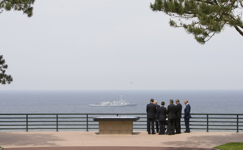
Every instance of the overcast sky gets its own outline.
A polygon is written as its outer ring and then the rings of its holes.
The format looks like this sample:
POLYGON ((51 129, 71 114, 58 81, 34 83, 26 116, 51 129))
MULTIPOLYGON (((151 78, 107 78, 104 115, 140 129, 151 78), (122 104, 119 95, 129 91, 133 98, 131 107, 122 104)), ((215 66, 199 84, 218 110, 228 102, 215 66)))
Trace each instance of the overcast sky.
POLYGON ((184 29, 173 28, 169 26, 169 16, 161 12, 153 12, 148 5, 155 0, 50 0, 37 0, 34 5, 34 12, 33 17, 29 18, 21 12, 12 11, 8 12, 4 11, 0 16, 1 26, 1 34, 0 39, 1 43, 0 54, 4 56, 6 62, 9 66, 7 73, 13 75, 14 81, 9 85, 0 85, 0 90, 194 90, 200 90, 243 89, 243 38, 236 32, 234 28, 226 27, 222 33, 215 35, 206 45, 201 45, 195 41, 193 35, 186 33, 184 29))

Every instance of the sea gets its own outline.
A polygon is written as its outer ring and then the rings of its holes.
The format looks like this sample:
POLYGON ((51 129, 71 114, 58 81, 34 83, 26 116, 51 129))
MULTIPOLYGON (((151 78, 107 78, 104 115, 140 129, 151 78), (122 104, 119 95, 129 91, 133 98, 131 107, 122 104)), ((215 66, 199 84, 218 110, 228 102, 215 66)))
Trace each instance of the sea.
POLYGON ((179 99, 184 109, 185 106, 183 102, 186 98, 188 100, 191 106, 191 113, 224 113, 243 114, 243 90, 164 90, 150 91, 146 90, 142 91, 122 91, 116 90, 118 91, 0 91, 0 113, 4 114, 5 113, 146 113, 146 106, 151 98, 158 101, 159 105, 163 100, 168 106, 170 99, 179 99), (119 100, 121 95, 123 96, 123 100, 127 101, 131 103, 136 103, 136 106, 116 107, 92 107, 88 104, 99 103, 105 101, 115 101, 119 100))

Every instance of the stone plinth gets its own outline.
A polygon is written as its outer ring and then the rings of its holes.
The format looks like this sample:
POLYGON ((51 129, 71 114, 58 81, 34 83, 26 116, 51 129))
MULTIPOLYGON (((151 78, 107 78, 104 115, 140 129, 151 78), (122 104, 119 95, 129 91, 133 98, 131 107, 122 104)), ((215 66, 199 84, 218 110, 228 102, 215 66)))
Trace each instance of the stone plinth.
POLYGON ((99 134, 132 134, 133 130, 133 121, 135 121, 139 119, 139 117, 96 117, 95 116, 94 121, 99 121, 99 134))

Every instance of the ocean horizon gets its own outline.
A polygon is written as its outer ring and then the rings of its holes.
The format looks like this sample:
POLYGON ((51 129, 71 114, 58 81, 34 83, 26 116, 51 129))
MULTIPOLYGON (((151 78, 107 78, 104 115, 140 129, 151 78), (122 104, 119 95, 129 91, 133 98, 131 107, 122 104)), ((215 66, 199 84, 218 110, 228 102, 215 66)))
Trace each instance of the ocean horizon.
POLYGON ((0 91, 0 104, 1 106, 0 113, 146 113, 146 106, 151 98, 155 99, 159 104, 163 101, 168 105, 170 99, 180 99, 182 105, 184 110, 184 99, 188 99, 191 106, 192 107, 191 112, 194 113, 243 113, 241 108, 243 104, 243 90, 153 90, 138 90, 134 91, 128 90, 105 91, 101 91, 95 90, 97 91, 0 91), (136 106, 116 107, 90 107, 89 104, 95 103, 99 103, 105 101, 116 101, 120 99, 120 95, 123 95, 123 100, 127 101, 131 103, 136 103, 136 106))

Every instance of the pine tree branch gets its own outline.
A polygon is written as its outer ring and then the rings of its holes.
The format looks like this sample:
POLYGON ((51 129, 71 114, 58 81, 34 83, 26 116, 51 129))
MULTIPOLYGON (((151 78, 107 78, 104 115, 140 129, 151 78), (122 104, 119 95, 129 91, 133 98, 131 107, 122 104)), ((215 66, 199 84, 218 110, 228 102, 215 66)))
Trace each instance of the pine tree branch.
POLYGON ((241 24, 237 23, 237 20, 231 15, 229 15, 230 17, 234 22, 235 26, 237 26, 243 29, 243 24, 241 24))
MULTIPOLYGON (((204 1, 207 5, 208 4, 214 5, 216 3, 214 2, 209 1, 211 0, 206 0, 204 1)), ((201 3, 203 1, 200 0, 194 0, 201 3)), ((217 0, 215 0, 215 1, 216 1, 217 0)))
POLYGON ((237 27, 239 26, 234 26, 234 27, 243 37, 243 32, 237 27))
POLYGON ((238 11, 243 9, 243 5, 242 4, 243 0, 155 0, 155 3, 150 5, 153 11, 161 11, 165 13, 173 18, 178 18, 180 23, 178 26, 176 22, 170 22, 171 27, 184 27, 187 32, 194 35, 196 40, 200 43, 204 43, 210 40, 216 33, 220 33, 223 27, 227 24, 235 28, 243 37, 243 29, 242 14, 240 15, 238 11), (195 24, 194 20, 200 22, 195 24), (191 23, 187 23, 187 20, 191 21, 191 23))
POLYGON ((216 33, 215 31, 213 34, 213 35, 210 36, 205 42, 209 41, 216 33))
POLYGON ((192 14, 185 14, 183 17, 183 15, 169 14, 167 14, 173 18, 178 18, 189 19, 196 18, 192 16, 194 15, 192 14))
POLYGON ((214 0, 214 2, 217 6, 218 4, 217 0, 214 0))
MULTIPOLYGON (((216 33, 215 31, 213 34, 213 35, 210 36, 205 42, 209 41, 216 33)), ((220 30, 224 27, 226 23, 224 23, 221 28, 220 30)))

